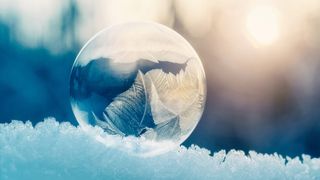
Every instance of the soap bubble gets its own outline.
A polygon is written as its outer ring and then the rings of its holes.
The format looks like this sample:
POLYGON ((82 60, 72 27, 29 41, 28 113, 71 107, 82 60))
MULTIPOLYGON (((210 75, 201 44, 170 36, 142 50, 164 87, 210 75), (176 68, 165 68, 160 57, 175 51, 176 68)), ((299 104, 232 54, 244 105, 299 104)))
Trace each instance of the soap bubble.
MULTIPOLYGON (((119 139, 132 139, 123 142, 123 148, 135 153, 145 155, 163 153, 179 145, 191 134, 198 122, 203 112, 206 96, 206 85, 204 71, 200 59, 195 51, 185 39, 174 31, 160 24, 144 22, 131 22, 112 26, 96 34, 80 51, 74 63, 70 78, 70 92, 72 108, 76 118, 82 128, 86 130, 93 126, 99 126, 108 134, 124 137, 119 139)), ((111 142, 104 136, 99 135, 97 139, 107 144, 111 142)))

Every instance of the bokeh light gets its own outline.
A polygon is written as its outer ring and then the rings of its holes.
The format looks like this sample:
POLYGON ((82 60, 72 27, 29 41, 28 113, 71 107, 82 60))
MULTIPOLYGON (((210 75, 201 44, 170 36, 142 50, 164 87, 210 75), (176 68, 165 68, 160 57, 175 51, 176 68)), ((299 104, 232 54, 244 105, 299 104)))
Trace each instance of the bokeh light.
POLYGON ((267 6, 256 6, 258 7, 254 7, 249 13, 248 12, 246 26, 248 31, 255 41, 261 44, 263 44, 267 45, 272 43, 277 40, 277 39, 279 35, 279 21, 278 14, 274 8, 267 6))

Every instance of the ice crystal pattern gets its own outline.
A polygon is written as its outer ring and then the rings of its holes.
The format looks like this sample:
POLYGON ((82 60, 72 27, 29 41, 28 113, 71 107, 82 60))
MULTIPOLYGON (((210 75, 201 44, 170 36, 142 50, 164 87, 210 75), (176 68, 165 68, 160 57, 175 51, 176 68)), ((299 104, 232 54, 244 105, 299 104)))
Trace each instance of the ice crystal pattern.
POLYGON ((134 22, 116 25, 99 32, 84 46, 78 55, 72 69, 70 80, 70 91, 72 108, 79 123, 85 130, 88 125, 101 127, 106 132, 111 135, 130 136, 146 139, 152 144, 163 143, 175 145, 179 145, 188 137, 195 127, 203 112, 206 94, 205 74, 200 60, 197 54, 187 41, 177 33, 165 26, 153 23, 139 22, 134 22))

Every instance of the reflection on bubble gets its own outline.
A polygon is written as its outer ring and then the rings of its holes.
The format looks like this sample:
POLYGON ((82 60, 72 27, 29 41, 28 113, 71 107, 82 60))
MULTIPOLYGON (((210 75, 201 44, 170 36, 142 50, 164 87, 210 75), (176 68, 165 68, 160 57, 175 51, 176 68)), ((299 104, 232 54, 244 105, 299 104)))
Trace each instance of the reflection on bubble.
MULTIPOLYGON (((142 22, 132 22, 113 26, 100 32, 89 41, 79 53, 73 66, 70 81, 71 104, 77 120, 83 129, 90 129, 88 125, 100 127, 109 134, 132 138, 136 138, 136 143, 127 145, 129 147, 135 146, 134 152, 140 154, 153 154, 168 151, 173 147, 179 145, 188 137, 195 127, 203 112, 206 94, 205 76, 201 62, 195 51, 184 38, 172 30, 159 24, 142 22)), ((103 137, 99 136, 98 140, 106 142, 103 137)))

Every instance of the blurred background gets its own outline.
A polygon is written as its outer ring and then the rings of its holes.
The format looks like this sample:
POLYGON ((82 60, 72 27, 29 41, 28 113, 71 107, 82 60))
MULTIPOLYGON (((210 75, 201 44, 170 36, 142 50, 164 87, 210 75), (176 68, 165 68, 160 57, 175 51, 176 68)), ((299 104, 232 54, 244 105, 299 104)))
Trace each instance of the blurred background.
POLYGON ((9 122, 13 119, 26 121, 30 120, 34 124, 49 116, 55 117, 59 121, 68 121, 77 126, 69 102, 69 75, 73 61, 83 44, 97 32, 114 23, 136 20, 150 20, 169 26, 184 36, 197 51, 203 62, 207 78, 208 93, 205 112, 196 129, 184 144, 188 146, 194 144, 216 151, 226 149, 254 150, 265 153, 277 152, 283 155, 294 156, 303 153, 318 157, 320 156, 320 13, 320 0, 245 1, 227 0, 97 0, 93 1, 79 0, 0 0, 0 123, 9 122))

